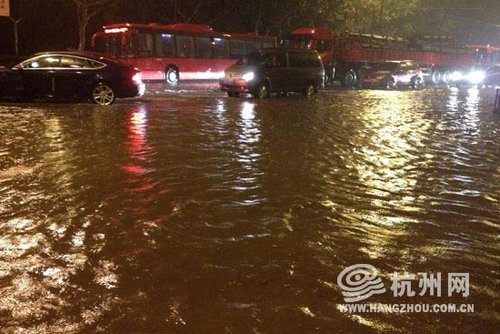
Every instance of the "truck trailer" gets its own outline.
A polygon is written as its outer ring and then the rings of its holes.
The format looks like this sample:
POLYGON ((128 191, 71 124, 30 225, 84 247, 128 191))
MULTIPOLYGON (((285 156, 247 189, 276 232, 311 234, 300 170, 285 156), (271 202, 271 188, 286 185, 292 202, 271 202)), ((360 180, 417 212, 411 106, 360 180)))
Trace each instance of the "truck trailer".
POLYGON ((292 47, 317 49, 323 61, 327 75, 327 82, 339 81, 343 86, 356 87, 359 83, 359 79, 364 67, 368 62, 396 60, 410 60, 420 65, 426 83, 433 84, 452 84, 470 77, 477 81, 477 75, 467 75, 467 73, 482 73, 479 69, 500 62, 500 48, 488 45, 477 45, 459 46, 450 36, 424 36, 411 39, 349 32, 336 34, 328 27, 301 27, 292 31, 287 41, 288 45, 292 47))

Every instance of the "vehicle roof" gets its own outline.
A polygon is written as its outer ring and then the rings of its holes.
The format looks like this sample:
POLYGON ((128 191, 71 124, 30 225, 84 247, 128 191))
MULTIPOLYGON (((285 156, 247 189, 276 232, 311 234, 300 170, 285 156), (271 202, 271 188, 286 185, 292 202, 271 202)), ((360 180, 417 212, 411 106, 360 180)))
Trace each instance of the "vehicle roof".
POLYGON ((268 48, 263 48, 259 50, 262 51, 289 51, 309 53, 317 53, 317 51, 313 49, 296 48, 286 47, 270 47, 268 48))
POLYGON ((38 56, 47 55, 64 55, 82 57, 91 59, 97 61, 118 64, 124 64, 113 59, 106 55, 101 53, 88 51, 42 51, 44 52, 39 52, 32 55, 25 59, 27 59, 38 56))
POLYGON ((332 39, 334 35, 330 28, 326 27, 301 27, 294 29, 291 34, 292 35, 311 35, 318 39, 332 39))
POLYGON ((398 63, 411 62, 415 62, 412 60, 387 60, 384 62, 391 63, 398 63))
POLYGON ((36 56, 53 54, 68 55, 70 55, 84 57, 91 58, 95 58, 97 59, 102 57, 107 58, 104 54, 96 53, 98 52, 82 51, 43 51, 41 52, 36 53, 31 57, 36 56))
POLYGON ((103 26, 104 30, 111 29, 116 29, 125 28, 136 29, 159 30, 167 30, 181 32, 207 33, 211 33, 214 32, 212 27, 208 25, 204 24, 179 23, 171 24, 166 24, 166 25, 158 23, 141 24, 133 23, 117 23, 103 26))
POLYGON ((171 24, 150 23, 148 24, 126 23, 117 23, 103 26, 104 32, 105 34, 107 30, 134 29, 155 31, 169 33, 182 33, 207 36, 224 37, 232 37, 253 39, 255 38, 272 40, 277 38, 274 36, 270 36, 258 34, 254 32, 240 33, 235 33, 216 31, 210 26, 206 24, 179 23, 171 24))

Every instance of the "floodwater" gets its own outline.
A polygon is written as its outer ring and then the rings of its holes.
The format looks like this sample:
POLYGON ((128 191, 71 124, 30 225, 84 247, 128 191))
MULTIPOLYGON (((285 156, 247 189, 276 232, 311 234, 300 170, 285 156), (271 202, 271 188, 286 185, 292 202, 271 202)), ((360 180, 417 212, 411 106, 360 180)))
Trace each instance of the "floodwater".
POLYGON ((161 85, 151 85, 148 94, 139 100, 123 100, 110 107, 65 103, 4 103, 0 105, 0 333, 330 333, 498 333, 500 326, 498 281, 500 268, 500 115, 492 112, 494 91, 483 89, 437 89, 390 91, 329 89, 310 100, 297 96, 257 100, 227 97, 214 87, 181 87, 172 91, 161 85), (473 304, 473 313, 344 313, 339 305, 345 303, 337 277, 347 266, 370 263, 388 291, 363 301, 372 303, 473 304), (394 296, 390 288, 393 274, 442 274, 442 296, 420 295, 417 281, 413 281, 416 296, 394 296), (469 294, 447 295, 448 273, 469 273, 469 294))

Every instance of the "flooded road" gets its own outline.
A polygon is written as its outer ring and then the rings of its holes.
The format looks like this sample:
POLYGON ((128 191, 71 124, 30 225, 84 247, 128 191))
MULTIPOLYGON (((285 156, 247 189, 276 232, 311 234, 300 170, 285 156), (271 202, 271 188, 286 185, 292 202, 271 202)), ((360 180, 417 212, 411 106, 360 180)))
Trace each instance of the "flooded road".
POLYGON ((140 100, 123 100, 108 108, 87 104, 0 104, 0 332, 5 333, 362 333, 493 333, 499 330, 498 300, 500 209, 500 115, 492 112, 493 90, 447 89, 412 91, 353 91, 329 89, 310 100, 297 96, 260 100, 228 98, 213 87, 167 89, 161 85, 151 85, 148 94, 140 100), (345 302, 336 278, 347 266, 366 263, 376 267, 387 291, 364 302, 389 303, 474 304, 474 313, 343 313, 339 305, 345 302), (394 297, 390 289, 392 273, 442 273, 442 296, 419 295, 418 282, 414 284, 415 297, 394 297), (470 289, 468 296, 446 294, 448 273, 469 273, 470 289))

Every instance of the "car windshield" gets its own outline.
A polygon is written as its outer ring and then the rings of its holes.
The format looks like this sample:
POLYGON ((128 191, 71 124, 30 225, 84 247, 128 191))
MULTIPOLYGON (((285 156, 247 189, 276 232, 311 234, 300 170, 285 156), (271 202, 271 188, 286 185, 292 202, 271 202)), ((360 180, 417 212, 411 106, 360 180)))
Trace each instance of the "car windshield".
POLYGON ((393 62, 382 62, 373 67, 379 71, 394 71, 399 65, 399 63, 393 62))
POLYGON ((486 65, 482 65, 478 64, 478 65, 473 66, 472 71, 484 71, 484 72, 488 70, 488 66, 486 65))
POLYGON ((500 72, 500 66, 493 66, 489 68, 487 72, 489 73, 493 73, 500 72))

